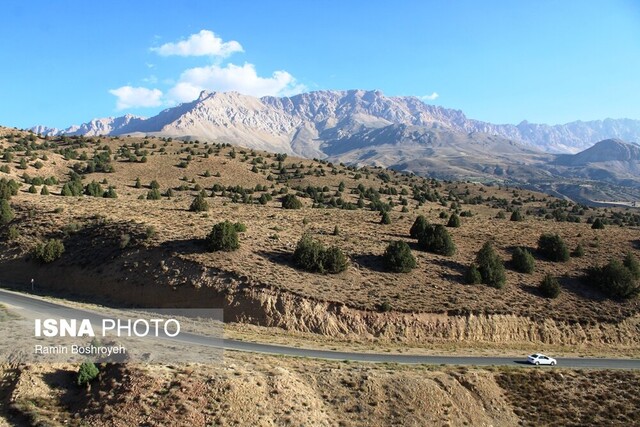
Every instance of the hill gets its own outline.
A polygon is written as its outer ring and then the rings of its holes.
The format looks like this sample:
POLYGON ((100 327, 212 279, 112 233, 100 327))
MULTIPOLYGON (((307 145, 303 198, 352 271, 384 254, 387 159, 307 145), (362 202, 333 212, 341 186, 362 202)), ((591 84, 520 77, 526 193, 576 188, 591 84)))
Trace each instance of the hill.
POLYGON ((2 177, 16 181, 19 188, 9 202, 15 217, 2 227, 1 281, 24 283, 32 278, 51 289, 113 300, 116 304, 199 306, 224 306, 227 321, 248 323, 335 338, 394 340, 421 344, 432 340, 526 346, 574 344, 637 349, 638 298, 621 301, 610 298, 584 281, 584 271, 635 250, 640 239, 640 215, 623 209, 599 210, 519 188, 460 182, 445 182, 373 167, 360 168, 229 146, 165 138, 79 137, 39 138, 33 134, 2 129, 2 177), (502 259, 508 261, 516 245, 530 248, 536 255, 536 271, 529 276, 509 269, 504 289, 466 284, 463 277, 482 245, 491 239, 502 259), (337 247, 347 258, 347 270, 338 274, 322 274, 301 270, 292 259, 297 244, 305 233, 328 248, 337 247), (446 224, 452 212, 461 217, 461 227, 448 229, 458 250, 451 257, 425 251, 408 233, 417 215, 424 215, 431 224, 446 224), (225 220, 245 225, 237 252, 209 252, 204 241, 215 223, 225 220), (535 252, 540 233, 559 233, 572 251, 580 244, 586 254, 564 263, 551 262, 535 252), (398 240, 408 243, 418 267, 407 273, 393 273, 384 268, 383 257, 387 243, 398 240), (38 263, 34 254, 38 244, 58 238, 66 249, 60 258, 49 264, 38 263), (536 288, 547 272, 561 279, 562 293, 556 300, 546 300, 536 288), (208 205, 202 213, 189 210, 195 196, 202 193, 208 205), (282 209, 284 195, 294 195, 301 203, 301 209, 282 209), (605 230, 593 230, 591 224, 598 217, 607 224, 605 230), (518 209, 526 216, 524 221, 507 220, 518 209), (381 224, 381 211, 386 211, 391 224, 381 224))

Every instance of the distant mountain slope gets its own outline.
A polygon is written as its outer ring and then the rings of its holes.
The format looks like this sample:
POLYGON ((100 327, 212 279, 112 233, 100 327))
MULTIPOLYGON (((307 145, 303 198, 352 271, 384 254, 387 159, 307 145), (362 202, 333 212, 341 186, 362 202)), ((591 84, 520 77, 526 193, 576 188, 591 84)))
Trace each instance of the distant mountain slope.
POLYGON ((618 138, 629 141, 640 141, 640 120, 622 119, 571 123, 553 126, 523 122, 517 125, 500 125, 469 119, 460 111, 426 104, 414 97, 387 97, 378 91, 351 90, 347 91, 316 91, 289 97, 269 97, 257 98, 236 93, 202 92, 198 99, 163 111, 156 116, 146 119, 128 115, 116 118, 96 119, 82 125, 60 130, 37 126, 31 129, 41 134, 100 135, 115 135, 145 133, 168 136, 214 139, 247 146, 297 154, 309 157, 328 155, 319 146, 335 145, 332 141, 353 140, 353 135, 369 130, 395 125, 417 126, 464 134, 474 133, 496 135, 542 151, 554 153, 576 153, 589 147, 599 140, 618 138))

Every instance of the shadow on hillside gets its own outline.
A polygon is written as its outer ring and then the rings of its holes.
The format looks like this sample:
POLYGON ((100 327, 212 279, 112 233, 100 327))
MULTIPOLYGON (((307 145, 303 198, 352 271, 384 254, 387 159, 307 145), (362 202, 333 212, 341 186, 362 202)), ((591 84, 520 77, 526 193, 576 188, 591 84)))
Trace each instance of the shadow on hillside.
POLYGON ((436 259, 431 262, 447 269, 451 272, 447 272, 442 275, 443 278, 449 281, 458 283, 465 284, 464 275, 467 266, 455 261, 448 259, 436 259))
MULTIPOLYGON (((573 294, 579 298, 594 301, 602 301, 607 298, 598 290, 591 287, 582 276, 579 277, 559 277, 557 278, 561 287, 561 292, 567 292, 573 294)), ((538 283, 533 284, 526 284, 521 287, 526 292, 538 297, 544 297, 538 288, 538 283)), ((586 274, 586 269, 582 274, 586 274)))
POLYGON ((385 269, 382 255, 366 254, 361 254, 359 255, 355 255, 351 257, 352 262, 356 263, 360 266, 375 272, 389 272, 385 269))
POLYGON ((159 246, 161 250, 167 253, 176 253, 184 255, 197 254, 201 253, 206 252, 206 239, 200 238, 194 238, 190 239, 174 240, 162 242, 159 246))
POLYGON ((266 259, 271 262, 285 266, 293 268, 297 268, 293 262, 293 258, 291 253, 286 251, 258 251, 256 254, 266 259))

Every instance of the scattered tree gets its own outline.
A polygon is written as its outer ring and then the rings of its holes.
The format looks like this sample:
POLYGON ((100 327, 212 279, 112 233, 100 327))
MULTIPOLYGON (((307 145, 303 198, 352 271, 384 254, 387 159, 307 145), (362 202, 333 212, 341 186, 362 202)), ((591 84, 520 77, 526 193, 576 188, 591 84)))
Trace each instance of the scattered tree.
POLYGON ((512 264, 515 270, 522 273, 530 274, 534 272, 535 268, 535 260, 532 254, 527 249, 518 247, 514 251, 512 257, 512 264))
POLYGON ((501 288, 505 285, 506 278, 504 265, 502 260, 496 252, 491 242, 486 242, 478 253, 476 259, 476 263, 482 279, 482 283, 495 288, 501 288))
POLYGON ((62 241, 58 239, 51 239, 44 243, 39 243, 36 247, 34 251, 34 257, 42 263, 50 263, 60 258, 65 251, 64 245, 62 241))
POLYGON ((452 213, 448 220, 447 227, 456 228, 461 226, 461 222, 459 217, 456 213, 452 213))
POLYGON ((239 244, 237 232, 234 224, 228 221, 224 221, 214 225, 212 230, 207 238, 207 243, 209 251, 213 252, 216 251, 233 251, 239 249, 239 244))
POLYGON ((193 200, 190 206, 189 210, 193 212, 204 212, 208 210, 209 206, 203 194, 199 193, 193 200))
POLYGON ((605 225, 601 218, 596 218, 593 223, 591 228, 594 229, 604 229, 605 227, 605 225))
POLYGON ((565 262, 569 260, 570 256, 569 250, 561 237, 557 234, 550 234, 546 233, 541 235, 538 242, 538 250, 543 256, 552 261, 561 262, 565 262))
POLYGON ((416 261, 408 244, 403 241, 394 241, 388 245, 384 253, 383 258, 386 267, 389 271, 406 273, 416 267, 416 261))
POLYGON ((77 378, 77 384, 80 386, 85 386, 99 376, 99 370, 94 363, 86 361, 82 363, 78 371, 77 378))
POLYGON ((414 222, 410 230, 410 236, 417 239, 420 234, 424 232, 429 224, 424 215, 419 215, 414 222))
POLYGON ((561 288, 559 283, 557 279, 552 275, 547 273, 541 282, 538 288, 542 295, 548 298, 555 298, 560 295, 561 288))
POLYGON ((291 194, 288 194, 282 197, 282 208, 287 209, 298 209, 302 208, 302 203, 295 195, 291 194))
POLYGON ((441 255, 450 256, 454 254, 456 249, 450 235, 444 226, 440 224, 428 225, 424 231, 418 236, 418 244, 421 249, 441 255))

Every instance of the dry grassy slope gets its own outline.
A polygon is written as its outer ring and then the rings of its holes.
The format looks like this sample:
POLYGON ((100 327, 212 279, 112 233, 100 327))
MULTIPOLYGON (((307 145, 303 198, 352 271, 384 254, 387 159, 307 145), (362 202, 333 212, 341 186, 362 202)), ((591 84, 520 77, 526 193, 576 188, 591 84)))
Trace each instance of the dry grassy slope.
MULTIPOLYGON (((187 211, 197 184, 209 190, 213 184, 249 187, 273 184, 263 174, 250 172, 252 156, 245 162, 239 147, 233 160, 228 146, 208 158, 195 154, 187 169, 176 167, 188 155, 178 151, 188 147, 201 154, 208 147, 203 144, 166 143, 165 154, 159 152, 165 142, 150 138, 146 163, 115 162, 115 173, 93 173, 85 181, 105 179, 117 189, 118 199, 58 196, 69 168, 76 163, 50 151, 40 171, 29 165, 26 172, 32 176, 57 176, 62 182, 50 188, 52 195, 28 194, 26 184, 13 200, 20 237, 2 254, 5 261, 19 259, 39 241, 49 237, 64 237, 68 252, 51 267, 36 267, 32 264, 12 264, 15 270, 3 272, 4 278, 20 278, 20 271, 52 281, 50 272, 63 267, 65 283, 71 277, 83 277, 76 290, 94 286, 93 292, 107 292, 120 281, 117 294, 121 300, 144 297, 140 284, 158 286, 157 298, 167 298, 164 283, 181 290, 209 285, 224 290, 227 295, 247 295, 247 299, 230 297, 231 306, 251 302, 260 308, 238 316, 244 320, 296 329, 305 327, 299 308, 305 306, 312 311, 306 320, 320 323, 328 307, 338 316, 348 308, 374 310, 383 302, 389 302, 394 310, 429 313, 481 313, 504 316, 488 320, 478 333, 504 323, 505 335, 527 340, 532 334, 525 329, 537 327, 535 322, 508 329, 520 317, 545 318, 560 322, 532 335, 553 334, 566 323, 580 322, 598 330, 597 322, 615 322, 638 315, 638 299, 623 303, 604 299, 577 280, 584 269, 634 249, 640 237, 637 227, 609 227, 603 231, 591 230, 590 225, 554 222, 531 217, 521 223, 495 219, 498 210, 484 205, 462 205, 475 214, 470 218, 462 218, 462 228, 450 229, 459 251, 451 258, 415 251, 419 267, 409 274, 388 274, 380 269, 380 256, 389 240, 408 239, 408 230, 417 214, 424 214, 433 222, 442 222, 437 213, 449 209, 430 201, 421 206, 410 199, 407 213, 400 213, 400 206, 393 207, 391 225, 379 225, 379 214, 366 210, 312 209, 310 199, 303 199, 304 210, 282 210, 276 198, 265 206, 231 203, 227 197, 209 198, 210 210, 203 215, 187 211), (537 260, 537 272, 531 276, 508 271, 507 287, 501 290, 462 284, 461 274, 485 241, 492 238, 505 261, 516 244, 534 248, 540 232, 556 232, 563 236, 571 248, 582 242, 588 255, 562 264, 537 260), (307 231, 328 245, 337 245, 348 254, 352 263, 346 272, 333 276, 301 272, 290 265, 289 256, 301 235, 307 231), (241 234, 241 249, 233 253, 205 253, 199 243, 215 222, 226 219, 246 223, 248 232, 241 234), (137 199, 150 189, 132 187, 137 176, 145 186, 153 180, 159 181, 162 191, 188 184, 190 191, 174 191, 174 198, 155 201, 137 199), (542 299, 534 288, 547 271, 561 278, 564 291, 557 300, 542 299), (119 246, 122 234, 134 236, 131 246, 122 251, 119 246), (158 235, 148 240, 143 238, 146 226, 153 226, 158 235), (281 312, 286 319, 263 319, 281 312), (335 225, 340 226, 340 236, 330 235, 335 225), (279 293, 279 289, 289 292, 293 299, 279 293), (230 274, 218 280, 221 270, 230 274), (337 303, 332 308, 323 301, 337 303), (172 269, 162 263, 173 262, 172 269), (85 270, 72 269, 80 264, 85 270), (208 169, 212 177, 203 176, 208 169)), ((341 181, 347 186, 342 198, 355 203, 356 198, 349 192, 359 184, 376 188, 386 185, 377 177, 379 170, 361 170, 362 178, 354 180, 355 171, 336 166, 334 175, 331 167, 310 160, 287 158, 284 165, 303 164, 306 171, 324 168, 326 176, 306 176, 288 185, 328 186, 333 194, 341 181)), ((462 183, 446 183, 435 189, 445 196, 450 191, 510 199, 515 198, 513 190, 462 183)), ((114 153, 124 144, 141 143, 141 138, 123 139, 101 138, 82 149, 90 158, 95 147, 108 145, 114 153)), ((351 332, 370 327, 342 318, 346 325, 306 325, 309 329, 331 333, 346 327, 351 332)), ((388 173, 397 190, 425 182, 421 178, 388 173)), ((518 190, 518 198, 537 200, 525 203, 524 209, 543 206, 542 195, 518 190)), ((16 168, 23 153, 16 153, 9 175, 17 179, 25 172, 16 168)), ((387 321, 365 332, 376 334, 390 333, 387 321)), ((579 331, 583 340, 608 340, 605 336, 579 331)), ((613 340, 623 343, 634 329, 619 332, 613 340)), ((276 160, 267 153, 255 153, 270 164, 276 160)), ((382 195, 383 200, 399 201, 399 196, 382 195)), ((396 328, 389 334, 406 333, 406 327, 396 328)), ((6 138, 0 141, 1 149, 12 145, 6 138)), ((465 321, 454 328, 470 329, 465 321)), ((35 150, 36 157, 42 157, 46 150, 35 150)), ((181 299, 194 293, 183 292, 181 299)), ((432 321, 441 325, 442 317, 432 321)), ((283 185, 275 183, 275 191, 283 185)))
POLYGON ((640 375, 636 372, 513 369, 491 370, 460 368, 441 369, 392 365, 382 366, 281 358, 268 356, 227 354, 224 363, 217 365, 161 366, 114 365, 102 368, 101 379, 88 391, 78 388, 73 381, 77 367, 69 365, 49 365, 0 369, 4 375, 10 374, 16 380, 0 389, 6 396, 6 406, 0 407, 0 416, 14 425, 19 419, 53 426, 208 425, 412 426, 441 425, 496 426, 533 425, 633 425, 638 415, 637 388, 640 384, 640 375))

